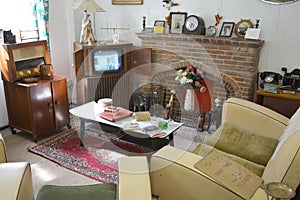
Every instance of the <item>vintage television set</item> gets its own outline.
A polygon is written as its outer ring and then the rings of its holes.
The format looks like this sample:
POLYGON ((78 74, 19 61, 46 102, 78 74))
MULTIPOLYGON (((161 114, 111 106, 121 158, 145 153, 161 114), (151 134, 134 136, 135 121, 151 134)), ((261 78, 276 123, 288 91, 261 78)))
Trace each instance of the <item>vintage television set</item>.
POLYGON ((47 41, 43 40, 41 41, 36 41, 23 43, 9 44, 2 44, 0 51, 0 64, 2 75, 3 80, 10 82, 15 82, 30 77, 36 77, 40 75, 40 64, 49 64, 51 63, 50 59, 50 55, 48 50, 47 41))
POLYGON ((122 42, 116 44, 108 41, 104 43, 97 43, 90 45, 83 44, 75 42, 73 55, 74 61, 74 79, 76 82, 76 102, 78 105, 92 101, 96 101, 101 98, 113 98, 114 105, 127 108, 126 104, 131 95, 131 91, 133 90, 133 76, 128 73, 130 70, 138 66, 149 64, 147 69, 143 68, 141 71, 135 70, 135 73, 139 73, 144 75, 151 76, 151 48, 145 48, 135 47, 132 43, 122 42), (116 98, 114 98, 114 94, 116 94, 116 98))
POLYGON ((108 76, 119 74, 123 73, 130 69, 130 53, 133 47, 131 43, 123 43, 117 44, 109 43, 103 44, 87 45, 78 43, 74 43, 74 52, 73 56, 74 60, 75 80, 79 81, 83 78, 91 77, 108 76))
MULTIPOLYGON (((106 42, 108 43, 102 44, 98 43, 91 45, 82 44, 78 43, 74 43, 74 51, 73 55, 74 59, 74 72, 76 84, 76 95, 77 104, 81 105, 80 104, 95 100, 96 101, 101 98, 112 98, 114 89, 116 85, 120 80, 125 73, 130 70, 131 66, 131 52, 133 47, 132 43, 121 43, 117 44, 106 42)), ((127 92, 129 87, 130 81, 125 80, 121 79, 124 81, 122 92, 127 92)), ((121 96, 126 96, 126 93, 122 94, 118 94, 121 96)), ((116 105, 122 105, 119 103, 115 102, 116 105)))

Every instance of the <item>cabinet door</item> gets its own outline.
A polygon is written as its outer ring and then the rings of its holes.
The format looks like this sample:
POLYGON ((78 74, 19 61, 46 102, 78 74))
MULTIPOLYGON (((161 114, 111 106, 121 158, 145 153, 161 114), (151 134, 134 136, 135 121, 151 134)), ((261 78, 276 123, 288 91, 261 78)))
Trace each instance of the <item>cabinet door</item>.
POLYGON ((33 124, 32 120, 31 109, 30 101, 29 90, 27 87, 23 87, 11 82, 4 81, 4 85, 6 101, 8 115, 9 117, 9 125, 14 128, 16 128, 30 132, 34 131, 33 130, 32 124, 33 124))
POLYGON ((68 100, 67 87, 66 78, 64 77, 62 78, 61 78, 52 82, 52 86, 53 100, 55 112, 54 114, 55 118, 55 125, 56 129, 59 129, 68 124, 69 124, 70 120, 69 113, 69 107, 68 100))
POLYGON ((54 121, 54 108, 52 100, 51 82, 40 84, 33 86, 31 86, 30 89, 31 105, 33 121, 34 133, 38 136, 48 133, 54 130, 55 126, 54 121))

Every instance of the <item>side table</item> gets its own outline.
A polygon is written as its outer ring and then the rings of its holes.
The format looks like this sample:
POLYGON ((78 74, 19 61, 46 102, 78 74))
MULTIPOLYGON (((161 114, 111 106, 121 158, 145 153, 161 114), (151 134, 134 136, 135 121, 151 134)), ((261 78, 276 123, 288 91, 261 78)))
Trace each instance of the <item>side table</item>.
POLYGON ((295 92, 295 94, 285 94, 284 95, 283 90, 279 90, 277 94, 266 92, 262 89, 260 89, 256 91, 256 95, 255 102, 259 104, 269 108, 289 118, 293 115, 300 105, 300 92, 295 92))

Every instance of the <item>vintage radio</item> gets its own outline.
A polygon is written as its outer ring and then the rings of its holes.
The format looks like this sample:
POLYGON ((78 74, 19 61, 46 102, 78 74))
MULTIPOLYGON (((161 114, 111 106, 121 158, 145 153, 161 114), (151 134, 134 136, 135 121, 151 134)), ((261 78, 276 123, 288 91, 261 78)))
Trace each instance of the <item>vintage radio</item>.
POLYGON ((47 45, 47 41, 38 41, 22 43, 10 44, 2 44, 0 48, 0 66, 2 73, 2 77, 4 81, 14 82, 25 78, 32 77, 36 77, 40 76, 40 65, 45 64, 51 64, 50 57, 47 45))

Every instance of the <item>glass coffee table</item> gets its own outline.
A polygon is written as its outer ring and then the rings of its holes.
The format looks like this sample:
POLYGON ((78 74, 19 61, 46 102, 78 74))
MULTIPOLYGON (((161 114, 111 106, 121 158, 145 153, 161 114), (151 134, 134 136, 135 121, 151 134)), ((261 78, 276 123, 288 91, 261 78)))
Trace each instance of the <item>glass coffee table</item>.
POLYGON ((133 117, 127 117, 113 122, 105 119, 99 116, 100 113, 103 112, 104 108, 102 104, 92 101, 69 110, 70 113, 80 119, 79 132, 80 141, 80 145, 83 145, 86 123, 87 122, 100 123, 101 127, 103 124, 106 128, 106 130, 113 129, 119 129, 124 133, 119 139, 127 141, 135 144, 140 145, 153 150, 158 150, 164 146, 169 144, 173 146, 174 144, 174 133, 184 124, 182 123, 172 121, 168 122, 168 127, 165 131, 164 129, 165 135, 153 138, 149 136, 146 132, 144 132, 143 128, 148 126, 155 125, 161 120, 163 120, 162 118, 152 117, 150 121, 136 121, 139 125, 140 129, 136 130, 123 130, 123 122, 133 120, 133 117))

